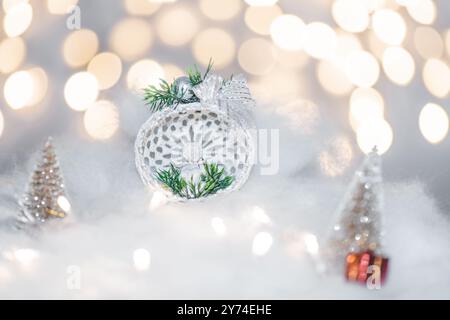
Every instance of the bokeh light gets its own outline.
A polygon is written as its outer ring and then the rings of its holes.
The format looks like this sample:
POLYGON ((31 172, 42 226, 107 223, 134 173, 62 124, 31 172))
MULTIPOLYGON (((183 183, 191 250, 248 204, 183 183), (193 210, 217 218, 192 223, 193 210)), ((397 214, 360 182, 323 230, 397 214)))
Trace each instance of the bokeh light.
POLYGON ((231 63, 235 55, 236 47, 233 37, 227 32, 221 29, 216 28, 204 29, 195 37, 192 45, 192 49, 195 59, 203 65, 207 65, 212 57, 214 58, 214 65, 217 69, 221 69, 231 63))
POLYGON ((340 29, 337 33, 337 43, 335 53, 331 60, 338 65, 342 67, 345 67, 347 57, 351 52, 360 50, 362 49, 362 45, 358 37, 350 33, 345 32, 340 29))
POLYGON ((345 68, 346 73, 350 81, 355 85, 361 87, 370 87, 374 85, 377 81, 379 77, 380 68, 378 62, 374 56, 369 52, 362 50, 358 50, 350 53, 347 57, 345 68))
POLYGON ((215 233, 219 236, 223 236, 227 234, 227 228, 222 218, 218 217, 215 217, 211 219, 211 225, 215 233))
POLYGON ((358 145, 363 152, 367 154, 371 152, 376 145, 379 154, 383 154, 389 149, 392 144, 393 140, 393 133, 392 129, 390 125, 386 120, 382 119, 375 119, 373 120, 364 122, 358 127, 357 132, 357 141, 358 145))
POLYGON ((69 213, 71 209, 71 205, 69 201, 65 196, 61 195, 57 197, 57 203, 58 205, 64 212, 69 213))
POLYGON ((91 105, 86 111, 84 115, 84 126, 86 130, 90 137, 97 140, 105 140, 111 138, 119 128, 119 113, 117 108, 112 102, 104 100, 100 100, 91 105))
POLYGON ((194 15, 192 11, 185 7, 172 7, 159 15, 157 21, 157 33, 161 40, 166 44, 174 46, 179 46, 187 44, 192 39, 199 29, 198 18, 194 15), (180 20, 183 23, 180 25, 180 20))
POLYGON ((134 15, 146 16, 151 15, 157 11, 161 6, 161 3, 153 1, 147 0, 124 0, 124 5, 126 10, 129 14, 134 15))
POLYGON ((447 64, 443 61, 438 59, 430 59, 426 61, 423 70, 423 80, 426 87, 433 95, 440 98, 444 98, 448 93, 450 89, 450 69, 447 64))
POLYGON ((27 106, 35 105, 42 101, 46 94, 48 89, 48 77, 44 69, 39 67, 35 67, 30 69, 27 71, 31 77, 32 81, 32 94, 28 102, 27 101, 27 106))
POLYGON ((163 64, 162 66, 164 73, 164 79, 170 83, 171 82, 175 79, 179 77, 185 76, 185 71, 184 71, 179 67, 177 65, 171 64, 163 64))
POLYGON ((140 248, 133 251, 133 262, 134 266, 137 271, 145 271, 149 269, 150 268, 151 260, 151 256, 148 250, 143 248, 140 248))
POLYGON ((295 51, 300 50, 303 48, 305 34, 305 30, 306 26, 302 19, 294 15, 282 15, 275 18, 270 27, 270 33, 273 40, 276 45, 282 49, 295 51))
POLYGON ((95 102, 98 96, 98 83, 96 77, 92 74, 88 72, 80 72, 71 76, 68 80, 65 85, 64 92, 65 99, 69 107, 77 111, 84 111, 95 102))
POLYGON ((160 191, 155 191, 152 196, 151 201, 150 199, 149 209, 152 211, 156 210, 161 207, 168 203, 168 198, 164 192, 160 191))
POLYGON ((100 90, 108 89, 115 85, 119 80, 122 73, 122 63, 119 57, 113 53, 108 52, 104 52, 97 55, 92 59, 87 68, 87 71, 94 75, 97 79, 100 90))
POLYGON ((339 26, 344 30, 350 32, 361 32, 367 29, 369 25, 369 12, 363 1, 359 0, 337 0, 333 3, 332 10, 332 14, 334 19, 339 26))
POLYGON ((384 100, 380 93, 373 88, 356 88, 352 93, 350 98, 349 119, 352 128, 356 131, 361 124, 372 121, 372 120, 383 119, 384 115, 384 100))
POLYGON ((279 16, 283 13, 281 9, 277 4, 273 6, 250 6, 246 9, 245 14, 245 22, 249 29, 258 34, 263 35, 269 35, 272 22, 279 16))
POLYGON ((137 92, 141 92, 141 90, 151 85, 158 86, 160 82, 160 79, 164 79, 165 77, 163 68, 155 61, 147 59, 141 60, 132 65, 128 72, 127 77, 127 83, 129 88, 137 92))
POLYGON ((415 63, 413 58, 409 52, 404 49, 400 47, 390 47, 385 50, 383 56, 382 63, 384 72, 387 76, 392 82, 403 86, 408 84, 412 79, 414 75, 415 71, 415 63))
POLYGON ((263 208, 259 206, 253 206, 251 209, 251 218, 259 224, 271 224, 271 219, 263 208))
POLYGON ((22 38, 18 37, 14 38, 6 38, 0 42, 0 73, 9 73, 14 71, 21 65, 25 58, 26 54, 26 45, 22 38))
POLYGON ((273 242, 273 238, 271 234, 267 232, 259 232, 254 238, 253 240, 252 251, 254 255, 261 256, 265 255, 269 251, 271 247, 273 242))
POLYGON ((3 27, 5 32, 8 37, 15 37, 19 36, 25 32, 29 27, 31 23, 33 16, 33 9, 29 3, 25 2, 21 2, 13 6, 9 9, 4 17, 3 22, 3 27))
POLYGON ((432 103, 427 103, 423 108, 420 113, 419 118, 419 127, 422 134, 428 142, 435 144, 441 142, 447 135, 449 128, 449 120, 447 112, 440 106, 436 104, 432 103))
POLYGON ((282 49, 278 47, 274 47, 276 51, 275 56, 278 65, 286 68, 290 70, 294 69, 298 69, 302 68, 306 66, 310 59, 309 55, 308 55, 303 51, 291 51, 282 49))
POLYGON ((443 55, 444 51, 444 44, 440 34, 436 30, 431 27, 422 27, 417 27, 414 33, 414 44, 417 51, 422 57, 426 59, 435 58, 439 58, 443 55))
POLYGON ((200 0, 199 4, 201 12, 206 16, 214 20, 220 20, 218 21, 228 20, 234 17, 241 11, 242 7, 242 0, 229 0, 225 1, 207 0, 200 0))
POLYGON ((246 41, 242 44, 239 50, 238 55, 238 60, 241 67, 247 72, 256 75, 262 75, 266 74, 271 71, 275 63, 275 50, 271 42, 265 39, 261 38, 254 38, 246 41))
POLYGON ((342 175, 349 166, 353 157, 353 150, 350 142, 347 137, 340 136, 333 139, 329 144, 326 150, 322 151, 319 155, 319 161, 320 167, 322 171, 325 175, 333 177, 337 176, 342 175))
POLYGON ((450 28, 445 34, 445 42, 448 56, 450 57, 450 28))
POLYGON ((110 44, 112 49, 123 59, 129 61, 141 57, 151 46, 153 42, 153 33, 149 23, 143 19, 135 18, 126 18, 114 26, 110 38, 110 44))
POLYGON ((306 26, 305 31, 305 36, 304 49, 306 53, 315 58, 320 59, 329 58, 334 55, 336 50, 337 44, 337 36, 335 31, 331 27, 324 23, 320 22, 312 22, 306 26))
POLYGON ((379 39, 383 42, 389 45, 400 45, 403 41, 406 35, 406 24, 403 18, 400 14, 393 10, 387 9, 382 9, 375 12, 372 17, 372 27, 374 32, 379 39))
POLYGON ((431 24, 435 21, 436 17, 436 8, 435 3, 431 0, 414 0, 412 1, 408 1, 406 5, 407 10, 412 19, 419 23, 424 24, 431 24))
POLYGON ((96 33, 91 30, 87 29, 83 29, 72 32, 65 40, 63 46, 63 55, 65 60, 68 65, 75 68, 80 67, 87 64, 94 56, 96 54, 99 47, 99 41, 96 33))
POLYGON ((277 0, 244 0, 248 5, 253 6, 270 6, 275 4, 279 1, 277 0))
POLYGON ((317 66, 317 77, 322 87, 328 92, 335 95, 345 95, 349 93, 353 88, 353 84, 349 80, 344 69, 332 61, 326 60, 321 60, 317 66))
POLYGON ((29 3, 29 0, 3 0, 2 2, 2 6, 5 13, 8 13, 11 9, 20 4, 25 3, 29 3))
POLYGON ((72 7, 78 4, 78 0, 47 0, 47 5, 48 11, 52 14, 60 15, 64 15, 67 14, 72 7))
POLYGON ((7 79, 4 85, 4 96, 7 103, 12 109, 20 109, 26 107, 30 101, 32 97, 33 93, 33 79, 30 74, 26 71, 18 71, 10 75, 7 79))

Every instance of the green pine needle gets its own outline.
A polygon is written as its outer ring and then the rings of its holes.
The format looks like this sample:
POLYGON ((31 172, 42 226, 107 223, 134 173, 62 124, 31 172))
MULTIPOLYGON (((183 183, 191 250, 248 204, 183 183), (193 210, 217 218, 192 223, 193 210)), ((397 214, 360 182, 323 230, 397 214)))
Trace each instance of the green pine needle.
POLYGON ((157 171, 156 177, 165 187, 176 195, 183 198, 191 199, 205 197, 216 193, 229 187, 234 182, 234 177, 225 175, 224 168, 219 168, 218 164, 204 164, 203 168, 203 172, 200 177, 199 181, 194 181, 192 176, 188 182, 181 175, 181 170, 171 164, 170 168, 165 170, 157 171))
MULTIPOLYGON (((161 78, 159 87, 152 85, 144 89, 144 98, 145 104, 149 106, 150 110, 153 112, 159 111, 170 106, 175 107, 181 103, 186 103, 197 102, 200 100, 195 96, 189 99, 184 98, 187 92, 181 89, 174 83, 170 84, 161 78)), ((187 70, 188 77, 193 87, 201 83, 211 71, 213 66, 212 58, 203 76, 195 64, 194 67, 187 70)))

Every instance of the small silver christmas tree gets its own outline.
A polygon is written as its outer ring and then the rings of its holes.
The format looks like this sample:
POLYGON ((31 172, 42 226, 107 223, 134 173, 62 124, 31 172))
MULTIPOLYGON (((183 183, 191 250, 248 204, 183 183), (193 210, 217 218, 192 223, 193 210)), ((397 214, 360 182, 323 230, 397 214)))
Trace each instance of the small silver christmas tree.
POLYGON ((346 275, 347 279, 363 282, 367 277, 366 271, 368 264, 363 261, 365 259, 371 264, 380 265, 382 276, 384 278, 387 263, 387 259, 381 256, 382 242, 382 225, 381 221, 382 209, 382 188, 381 159, 377 152, 376 147, 372 152, 368 154, 360 169, 356 173, 350 186, 347 195, 338 211, 339 217, 337 222, 333 227, 332 233, 328 240, 328 242, 322 252, 323 257, 329 266, 336 267, 346 267, 346 275))
POLYGON ((70 205, 65 194, 65 188, 59 165, 52 142, 50 137, 46 143, 42 151, 42 156, 36 167, 31 179, 29 186, 20 204, 21 208, 21 212, 18 218, 19 227, 26 225, 35 225, 43 223, 53 219, 60 219, 65 218, 70 209, 70 205))

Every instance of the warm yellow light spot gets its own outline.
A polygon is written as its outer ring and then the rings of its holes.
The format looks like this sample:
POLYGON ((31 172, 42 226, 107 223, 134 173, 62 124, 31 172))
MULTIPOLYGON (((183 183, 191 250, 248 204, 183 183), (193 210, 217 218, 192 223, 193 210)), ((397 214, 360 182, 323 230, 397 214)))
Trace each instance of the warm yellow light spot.
POLYGON ((95 76, 88 72, 80 72, 71 76, 68 80, 65 85, 64 92, 65 99, 69 107, 77 111, 84 111, 91 105, 95 102, 98 96, 98 84, 97 80, 95 76))
POLYGON ((165 77, 163 68, 156 62, 152 60, 141 60, 132 65, 128 72, 127 77, 127 83, 129 88, 137 92, 141 92, 145 88, 151 85, 159 86, 160 80, 165 78, 165 77))
POLYGON ((279 1, 277 0, 245 0, 246 3, 251 6, 270 6, 275 4, 279 1))
POLYGON ((212 28, 201 31, 195 38, 192 45, 192 49, 195 59, 203 65, 207 65, 211 57, 213 58, 215 67, 219 69, 224 67, 231 63, 235 55, 236 47, 233 37, 227 32, 221 29, 212 28))
POLYGON ((345 67, 347 57, 351 52, 361 50, 362 46, 360 40, 354 35, 350 33, 339 31, 337 34, 337 43, 335 53, 331 59, 334 63, 343 68, 345 67))
POLYGON ((321 60, 317 66, 317 77, 319 81, 322 86, 326 91, 335 95, 346 95, 352 90, 353 86, 351 82, 348 79, 344 69, 333 62, 328 60, 321 60))
POLYGON ((160 7, 161 3, 156 2, 149 0, 124 0, 125 9, 126 9, 129 14, 146 16, 151 15, 157 11, 160 7))
POLYGON ((4 121, 3 114, 1 112, 0 110, 0 138, 2 134, 4 129, 4 121))
POLYGON ((186 7, 173 7, 160 14, 157 21, 157 33, 161 40, 166 44, 174 46, 179 46, 187 44, 197 32, 199 27, 198 23, 198 19, 193 13, 193 12, 186 7), (183 25, 179 25, 181 21, 183 25))
POLYGON ((342 175, 349 166, 353 157, 353 150, 350 142, 348 138, 344 137, 337 137, 330 142, 328 148, 320 153, 319 158, 319 163, 322 171, 325 175, 333 177, 337 176, 342 175))
POLYGON ((84 126, 86 130, 90 137, 97 140, 105 140, 111 138, 119 128, 119 113, 117 107, 112 103, 108 101, 104 100, 100 100, 91 105, 87 110, 84 115, 84 126))
POLYGON ((274 50, 273 45, 269 41, 262 38, 253 38, 243 43, 240 48, 238 54, 238 60, 241 67, 247 72, 256 75, 262 75, 266 74, 271 71, 275 63, 274 50))
POLYGON ((367 39, 369 50, 372 54, 380 60, 381 60, 385 49, 389 47, 390 46, 386 44, 379 39, 373 31, 374 30, 370 30, 367 35, 367 39))
POLYGON ((20 4, 27 3, 29 3, 29 0, 3 0, 2 5, 3 9, 5 13, 8 13, 11 9, 20 4))
POLYGON ((87 68, 88 71, 96 77, 99 85, 99 89, 103 90, 110 88, 115 85, 120 78, 122 71, 122 63, 119 57, 113 53, 108 52, 104 52, 97 55, 92 59, 87 68))
POLYGON ((3 27, 5 32, 8 37, 15 37, 19 36, 25 32, 29 27, 31 23, 33 16, 33 10, 30 4, 26 3, 27 2, 22 2, 11 7, 8 11, 4 17, 3 23, 3 27))
POLYGON ((345 67, 346 73, 350 81, 355 85, 361 87, 370 87, 374 85, 377 81, 379 77, 379 65, 375 57, 371 53, 361 50, 350 52, 347 58, 345 67))
POLYGON ((209 18, 222 21, 224 20, 228 20, 234 17, 239 13, 242 8, 242 0, 229 0, 225 1, 207 0, 200 0, 199 6, 203 14, 209 18))
POLYGON ((13 109, 20 109, 26 107, 30 101, 32 97, 33 93, 33 80, 30 74, 26 71, 19 71, 10 75, 7 79, 4 86, 4 95, 5 99, 9 106, 13 109))
POLYGON ((284 69, 274 68, 274 70, 269 74, 249 82, 249 86, 252 93, 258 101, 263 101, 269 103, 279 102, 284 103, 291 100, 296 99, 301 95, 306 93, 308 84, 303 81, 299 72, 291 71, 284 69))
POLYGON ((356 88, 352 93, 350 99, 349 119, 352 127, 355 132, 361 124, 375 120, 379 119, 383 119, 384 115, 384 100, 380 93, 376 90, 372 88, 356 88))
POLYGON ((272 23, 270 29, 270 33, 273 40, 276 45, 281 48, 287 50, 297 51, 302 49, 303 47, 305 35, 305 29, 306 27, 303 21, 298 17, 294 15, 281 15, 276 18, 272 23))
POLYGON ((65 60, 68 65, 75 68, 80 67, 87 64, 94 56, 97 52, 99 46, 99 42, 96 33, 91 30, 87 29, 83 29, 72 32, 65 40, 63 46, 63 55, 65 60))
POLYGON ((249 29, 256 33, 263 35, 270 35, 270 27, 273 21, 279 16, 283 13, 281 9, 277 4, 273 6, 250 6, 246 9, 245 16, 245 22, 249 29))
POLYGON ((211 221, 211 225, 215 233, 219 236, 223 236, 227 234, 227 228, 222 218, 218 217, 214 217, 211 221))
POLYGON ((423 80, 427 89, 430 90, 428 91, 437 97, 443 98, 447 95, 450 89, 450 69, 447 64, 443 61, 438 59, 429 59, 425 64, 423 71, 423 80))
POLYGON ((164 79, 170 83, 171 82, 175 79, 179 77, 185 76, 185 71, 176 65, 172 64, 163 64, 162 66, 164 73, 164 79))
POLYGON ((299 99, 288 103, 280 105, 276 110, 277 113, 284 117, 287 121, 288 127, 293 130, 301 132, 304 134, 312 134, 316 128, 320 117, 320 113, 318 108, 315 104, 307 100, 299 99))
POLYGON ((420 113, 419 118, 419 127, 421 132, 425 139, 431 143, 435 144, 441 142, 447 135, 449 128, 449 119, 447 114, 445 110, 440 106, 436 104, 432 103, 427 103, 423 108, 420 113))
POLYGON ((445 35, 445 42, 448 56, 450 57, 450 29, 448 30, 447 31, 445 35))
POLYGON ((304 49, 306 53, 313 57, 318 59, 322 59, 329 58, 334 55, 336 50, 337 44, 337 36, 335 31, 331 27, 324 23, 320 22, 312 22, 306 26, 305 31, 305 36, 304 49))
POLYGON ((151 260, 151 256, 148 250, 143 248, 138 248, 140 249, 136 249, 133 253, 133 260, 134 266, 137 271, 145 271, 149 269, 150 268, 151 260))
POLYGON ((444 51, 444 44, 440 34, 436 30, 431 27, 417 27, 414 33, 414 44, 418 52, 422 57, 426 59, 435 58, 439 58, 443 55, 444 51))
POLYGON ((29 70, 28 71, 28 72, 32 79, 33 85, 33 90, 30 99, 27 104, 28 106, 35 105, 42 101, 45 96, 47 92, 48 86, 48 78, 46 73, 44 69, 37 67, 29 70))
POLYGON ((67 198, 64 196, 59 196, 57 199, 57 203, 58 205, 61 209, 62 210, 67 213, 70 212, 71 208, 71 205, 67 198))
POLYGON ((136 59, 145 54, 145 53, 150 47, 153 41, 153 33, 149 24, 149 23, 144 20, 137 18, 126 18, 114 26, 110 38, 110 44, 113 50, 122 58, 128 61, 136 59))
POLYGON ((336 0, 333 4, 332 9, 332 13, 333 17, 336 22, 343 30, 351 32, 361 32, 367 29, 369 22, 369 12, 363 1, 359 0, 336 0))
POLYGON ((25 57, 26 53, 26 45, 22 38, 16 37, 18 38, 6 38, 0 42, 0 73, 9 73, 16 70, 22 63, 25 57))
POLYGON ((372 17, 372 26, 373 30, 378 38, 383 42, 389 45, 400 45, 403 41, 406 35, 406 24, 404 20, 400 14, 393 10, 387 9, 382 9, 375 12, 372 17))
POLYGON ((393 140, 393 132, 391 127, 388 122, 383 119, 376 119, 371 121, 365 122, 360 125, 357 130, 357 142, 360 148, 363 152, 367 154, 371 152, 375 146, 377 147, 379 154, 383 154, 389 149, 392 144, 393 140))
POLYGON ((432 0, 414 0, 412 1, 408 1, 406 5, 407 10, 410 16, 417 22, 423 24, 431 24, 435 21, 437 12, 435 4, 432 0))
POLYGON ((309 56, 303 51, 292 51, 286 50, 276 47, 276 51, 275 55, 277 62, 279 65, 289 69, 299 69, 305 67, 309 61, 309 56))
POLYGON ((415 71, 415 63, 413 58, 409 52, 404 49, 400 47, 390 47, 385 50, 383 56, 382 63, 384 71, 387 76, 392 82, 403 86, 408 84, 412 79, 414 75, 415 71))
POLYGON ((51 14, 62 15, 68 14, 72 7, 78 4, 78 0, 47 0, 47 6, 48 10, 51 14))
POLYGON ((265 255, 269 251, 271 247, 273 242, 273 239, 272 235, 267 232, 259 232, 254 238, 253 240, 252 251, 254 255, 261 256, 265 255))

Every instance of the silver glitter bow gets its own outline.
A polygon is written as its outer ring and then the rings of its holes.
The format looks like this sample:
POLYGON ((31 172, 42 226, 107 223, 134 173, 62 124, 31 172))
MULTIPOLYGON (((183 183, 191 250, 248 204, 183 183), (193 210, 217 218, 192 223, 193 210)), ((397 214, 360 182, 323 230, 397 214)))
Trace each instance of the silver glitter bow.
POLYGON ((247 83, 243 75, 238 75, 229 80, 225 81, 220 76, 213 74, 206 76, 202 83, 196 86, 192 89, 194 93, 200 100, 201 104, 214 105, 222 107, 227 107, 233 104, 253 104, 254 102, 251 96, 249 88, 247 87, 247 83))

